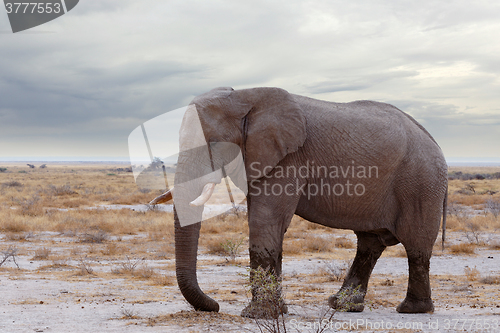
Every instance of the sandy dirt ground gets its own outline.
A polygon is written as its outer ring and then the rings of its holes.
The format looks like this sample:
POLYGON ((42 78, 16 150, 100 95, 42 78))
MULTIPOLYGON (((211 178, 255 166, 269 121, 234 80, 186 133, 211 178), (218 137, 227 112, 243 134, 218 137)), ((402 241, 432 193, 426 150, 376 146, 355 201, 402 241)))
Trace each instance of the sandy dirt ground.
MULTIPOLYGON (((202 228, 198 260, 198 278, 201 289, 220 304, 220 313, 203 313, 194 311, 184 299, 176 284, 172 233, 164 217, 171 209, 167 204, 154 212, 144 205, 160 193, 139 190, 130 173, 122 170, 125 165, 105 164, 54 164, 45 169, 28 169, 25 163, 7 165, 9 171, 0 175, 0 223, 0 261, 9 248, 17 249, 15 262, 10 258, 0 265, 0 332, 267 332, 253 320, 239 316, 251 297, 247 288, 249 259, 247 253, 248 231, 241 219, 219 221, 213 228, 206 222, 202 228), (241 251, 234 262, 225 255, 212 254, 220 241, 244 239, 241 251), (87 232, 107 231, 108 239, 94 244, 82 241, 87 232), (131 266, 135 270, 133 274, 123 272, 131 266), (114 210, 100 214, 97 209, 114 210), (243 224, 235 229, 234 221, 243 224)), ((288 332, 320 332, 317 328, 320 323, 326 324, 326 332, 500 332, 500 221, 485 210, 486 198, 498 198, 499 180, 451 180, 447 237, 446 249, 442 251, 438 240, 431 263, 431 283, 435 310, 433 314, 398 314, 395 307, 404 299, 407 285, 408 267, 403 247, 399 245, 387 249, 377 263, 371 278, 364 313, 326 313, 328 297, 340 289, 342 277, 355 253, 356 238, 351 231, 323 229, 300 218, 285 238, 283 264, 284 293, 289 312, 285 317, 288 332)), ((499 172, 498 168, 487 170, 483 168, 466 172, 499 172)))
MULTIPOLYGON (((94 274, 80 274, 81 262, 71 259, 33 260, 33 251, 43 245, 52 245, 52 256, 57 258, 57 253, 74 249, 74 239, 54 232, 40 232, 21 242, 15 242, 20 251, 14 263, 11 257, 0 269, 0 332, 7 332, 249 332, 260 332, 255 321, 238 316, 249 298, 245 285, 248 257, 242 254, 233 265, 222 257, 214 255, 199 255, 198 274, 201 288, 220 303, 221 309, 219 314, 201 313, 193 311, 183 298, 175 283, 168 286, 153 285, 149 281, 124 277, 112 273, 123 261, 110 260, 98 255, 84 257, 94 274)), ((404 315, 396 312, 395 307, 404 298, 408 270, 405 257, 383 256, 374 269, 367 296, 368 305, 363 313, 336 313, 328 323, 327 332, 341 331, 392 332, 500 332, 500 292, 497 284, 479 283, 479 276, 500 275, 500 251, 479 247, 473 255, 452 255, 438 250, 431 263, 431 276, 436 313, 404 315), (475 269, 479 275, 473 282, 464 273, 467 267, 475 269)), ((286 318, 289 332, 315 332, 313 325, 318 325, 327 297, 340 287, 341 282, 327 280, 321 270, 327 265, 345 265, 347 259, 331 259, 335 256, 318 253, 307 256, 285 257, 283 267, 285 292, 290 311, 286 318)), ((174 259, 147 260, 148 266, 173 276, 174 259)), ((464 236, 460 233, 450 233, 448 242, 457 242, 464 236)), ((4 238, 1 243, 3 249, 14 243, 4 238)), ((138 234, 130 237, 147 240, 146 234, 138 234)), ((355 250, 348 248, 346 258, 353 257, 355 250)), ((499 236, 493 234, 486 237, 494 238, 499 236)))

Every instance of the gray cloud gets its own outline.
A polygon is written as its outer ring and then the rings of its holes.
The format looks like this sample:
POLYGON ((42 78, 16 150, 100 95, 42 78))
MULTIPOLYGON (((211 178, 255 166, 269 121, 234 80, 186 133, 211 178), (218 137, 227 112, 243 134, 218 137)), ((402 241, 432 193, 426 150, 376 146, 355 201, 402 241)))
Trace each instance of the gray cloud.
POLYGON ((447 156, 487 156, 500 158, 500 151, 493 145, 500 140, 499 122, 500 114, 498 90, 500 68, 498 59, 500 24, 500 5, 492 2, 404 1, 395 2, 337 1, 316 0, 306 1, 168 1, 104 1, 82 1, 67 15, 25 33, 10 34, 6 14, 0 21, 0 94, 0 156, 73 155, 127 156, 127 134, 144 121, 188 103, 193 97, 217 86, 240 88, 259 86, 278 86, 295 93, 341 102, 359 99, 372 99, 391 103, 413 115, 435 136, 447 156), (46 34, 31 33, 38 31, 54 31, 46 34))

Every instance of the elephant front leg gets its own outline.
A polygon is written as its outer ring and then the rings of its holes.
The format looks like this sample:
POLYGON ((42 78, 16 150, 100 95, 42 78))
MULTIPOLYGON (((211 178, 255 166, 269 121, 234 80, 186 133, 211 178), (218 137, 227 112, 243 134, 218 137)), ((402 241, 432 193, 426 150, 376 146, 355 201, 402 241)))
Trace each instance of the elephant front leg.
POLYGON ((250 303, 242 312, 242 316, 252 318, 276 318, 280 315, 288 312, 282 293, 281 264, 282 259, 281 248, 277 251, 267 249, 270 253, 264 253, 254 248, 250 250, 250 259, 251 263, 250 278, 250 283, 252 295, 252 299, 250 303))
POLYGON ((328 301, 331 307, 338 310, 346 310, 352 312, 360 312, 364 310, 364 299, 367 289, 369 279, 376 262, 386 247, 380 240, 378 236, 374 234, 363 232, 356 233, 358 239, 356 256, 339 292, 331 296, 328 301))
POLYGON ((287 307, 282 296, 281 288, 282 254, 282 247, 284 235, 293 215, 294 209, 285 207, 288 205, 275 205, 272 200, 259 197, 258 199, 253 198, 249 207, 249 226, 250 232, 249 243, 250 265, 250 282, 252 294, 252 298, 251 302, 242 312, 242 316, 253 318, 277 318, 280 314, 287 313, 287 307))

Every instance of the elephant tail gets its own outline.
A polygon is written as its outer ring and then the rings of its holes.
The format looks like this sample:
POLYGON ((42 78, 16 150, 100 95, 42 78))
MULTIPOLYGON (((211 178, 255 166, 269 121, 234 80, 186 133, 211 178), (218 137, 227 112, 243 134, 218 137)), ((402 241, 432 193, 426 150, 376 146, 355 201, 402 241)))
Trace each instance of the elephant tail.
POLYGON ((442 230, 442 251, 444 251, 445 246, 445 242, 446 224, 447 211, 448 193, 448 185, 447 187, 443 204, 443 211, 442 230))

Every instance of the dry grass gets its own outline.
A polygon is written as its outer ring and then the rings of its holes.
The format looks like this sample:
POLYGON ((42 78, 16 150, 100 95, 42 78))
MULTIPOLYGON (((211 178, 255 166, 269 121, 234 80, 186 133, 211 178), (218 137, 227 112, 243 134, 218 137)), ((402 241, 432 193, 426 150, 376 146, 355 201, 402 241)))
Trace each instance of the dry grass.
MULTIPOLYGON (((54 231, 69 237, 74 237, 74 244, 69 253, 77 257, 84 255, 101 256, 123 260, 125 255, 133 253, 136 257, 171 259, 174 253, 173 238, 173 214, 156 211, 140 212, 128 210, 99 210, 85 208, 102 204, 127 204, 148 202, 159 193, 137 188, 131 173, 116 171, 116 166, 68 166, 52 167, 45 169, 29 169, 23 166, 9 167, 7 172, 0 173, 0 231, 5 234, 4 240, 18 242, 32 241, 32 236, 41 231, 54 231), (148 237, 129 237, 140 233, 148 237), (57 209, 69 207, 73 209, 63 211, 57 209), (126 241, 121 241, 123 237, 128 237, 126 241)), ((283 251, 285 256, 328 254, 328 258, 356 247, 356 242, 342 231, 311 223, 295 215, 285 236, 283 251)), ((240 216, 225 214, 211 219, 202 224, 200 242, 202 249, 209 253, 225 255, 224 241, 244 238, 246 242, 242 246, 242 252, 246 252, 248 236, 248 226, 246 214, 240 212, 240 216)), ((452 180, 450 184, 450 203, 476 205, 472 208, 481 209, 487 199, 500 199, 500 194, 484 194, 487 190, 495 191, 500 189, 500 180, 478 180, 468 181, 452 180), (476 193, 471 194, 454 193, 468 185, 474 186, 476 193)), ((468 233, 473 237, 500 231, 500 218, 496 218, 490 213, 472 216, 448 215, 447 230, 468 233)), ((37 260, 52 259, 53 245, 40 244, 40 249, 30 251, 37 260), (43 254, 43 248, 51 249, 47 254, 43 254)), ((475 244, 457 244, 450 247, 448 251, 455 254, 474 254, 475 244)), ((400 246, 388 248, 386 252, 391 256, 406 257, 404 249, 400 246)), ((500 249, 498 243, 489 243, 490 249, 500 249)), ((145 270, 143 276, 150 274, 145 270)))
POLYGON ((80 242, 87 243, 101 243, 105 241, 108 237, 108 235, 105 231, 101 230, 95 230, 97 231, 92 231, 85 233, 83 233, 80 237, 80 242))
POLYGON ((489 248, 493 250, 500 250, 500 241, 495 241, 489 244, 489 248))
POLYGON ((288 232, 283 244, 283 254, 292 256, 310 253, 329 253, 338 252, 338 249, 352 249, 356 248, 355 242, 344 236, 333 237, 322 233, 317 234, 315 233, 305 233, 291 230, 293 231, 288 232))
MULTIPOLYGON (((160 300, 171 299, 177 292, 175 274, 172 214, 154 211, 144 213, 128 210, 88 210, 83 208, 103 203, 144 203, 152 199, 157 193, 138 190, 130 174, 112 171, 108 168, 52 168, 46 170, 29 170, 25 173, 0 173, 0 230, 6 235, 1 241, 17 245, 25 259, 45 260, 40 268, 29 274, 24 270, 19 270, 10 262, 1 268, 3 274, 19 274, 16 278, 29 279, 36 274, 44 278, 97 282, 106 279, 115 279, 123 283, 126 302, 133 302, 132 289, 144 288, 157 294, 160 300), (59 211, 54 208, 72 207, 77 209, 59 211), (40 231, 50 231, 59 233, 51 235, 40 231), (23 205, 31 201, 35 206, 23 205), (87 256, 81 264, 78 259, 87 256), (99 234, 106 236, 99 241, 99 234), (155 260, 154 267, 150 260, 155 260)), ((287 292, 289 302, 305 302, 300 304, 318 304, 340 285, 348 266, 346 259, 353 257, 356 244, 351 232, 322 227, 295 216, 286 234, 283 246, 285 260, 294 260, 298 257, 320 258, 326 262, 339 258, 345 261, 316 266, 318 270, 310 274, 296 274, 285 279, 290 288, 287 292), (323 283, 317 285, 306 283, 323 283)), ((498 299, 499 276, 495 273, 489 276, 481 276, 474 267, 463 273, 441 277, 431 276, 434 296, 439 306, 481 306, 490 304, 492 299, 498 299)), ((232 215, 219 216, 201 225, 200 251, 227 255, 223 245, 226 240, 245 239, 242 250, 247 255, 248 225, 244 214, 240 217, 232 215)), ((407 284, 406 277, 397 277, 387 274, 374 274, 371 282, 374 286, 366 298, 373 307, 388 307, 392 310, 402 300, 407 284)), ((500 222, 490 214, 481 214, 464 219, 451 214, 448 218, 448 230, 457 232, 447 234, 450 243, 463 238, 465 233, 475 231, 486 241, 488 233, 500 232, 500 222)), ((171 315, 145 318, 136 313, 124 311, 122 318, 152 324, 199 324, 201 319, 212 324, 214 320, 248 323, 245 318, 224 314, 208 314, 191 311, 171 315)), ((246 302, 245 295, 233 293, 241 288, 241 279, 235 276, 235 280, 212 288, 214 292, 205 286, 219 301, 246 302)), ((479 209, 485 200, 492 195, 478 194, 455 194, 460 202, 475 203, 479 209)), ((470 256, 478 245, 465 243, 448 247, 446 253, 470 256)), ((407 257, 401 244, 387 249, 383 255, 407 257)), ((199 265, 206 268, 224 260, 211 257, 200 261, 199 265)), ((500 250, 498 243, 489 242, 491 250, 500 250)), ((466 186, 458 180, 455 191, 466 186)), ((476 188, 488 186, 478 181, 476 188)), ((79 291, 74 296, 86 293, 79 291)))
POLYGON ((78 268, 75 274, 76 276, 80 276, 95 275, 94 270, 90 261, 86 258, 80 258, 79 261, 78 268))
POLYGON ((475 252, 475 245, 470 243, 458 243, 460 244, 455 244, 450 246, 449 249, 451 253, 456 254, 474 254, 475 252))
POLYGON ((202 234, 215 234, 228 233, 243 234, 248 235, 248 226, 247 217, 246 213, 239 213, 239 216, 231 214, 222 214, 207 220, 203 222, 200 232, 202 234))
POLYGON ((381 282, 380 281, 380 285, 385 286, 393 286, 394 284, 394 280, 388 279, 385 280, 381 282))
POLYGON ((335 247, 340 248, 351 249, 356 248, 356 244, 351 240, 345 237, 337 237, 335 241, 335 247))
POLYGON ((2 215, 2 219, 0 221, 0 229, 2 232, 13 233, 18 233, 28 231, 32 229, 28 219, 20 217, 9 211, 4 211, 2 215))
MULTIPOLYGON (((7 172, 0 173, 0 198, 6 205, 16 207, 22 206, 23 201, 32 200, 36 196, 41 207, 68 208, 80 207, 96 203, 115 204, 143 204, 148 202, 158 194, 156 191, 146 192, 139 189, 135 183, 131 172, 116 171, 117 166, 95 165, 84 166, 75 164, 70 167, 62 165, 50 165, 45 169, 29 169, 24 166, 9 167, 7 172), (113 176, 108 176, 111 172, 116 174, 113 176)), ((24 212, 30 214, 33 212, 24 212)))
POLYGON ((142 279, 148 279, 152 278, 156 274, 154 269, 146 264, 147 265, 143 265, 137 269, 133 271, 133 276, 142 279))
POLYGON ((151 281, 152 285, 165 286, 170 286, 176 283, 175 277, 171 275, 167 275, 158 273, 156 269, 150 266, 145 262, 144 258, 135 259, 131 259, 126 255, 126 261, 123 262, 118 266, 113 267, 111 270, 112 275, 119 275, 122 277, 138 280, 142 280, 151 281))
POLYGON ((162 286, 172 286, 176 284, 177 283, 176 280, 175 276, 168 275, 162 274, 158 274, 153 277, 153 282, 155 285, 162 286))
MULTIPOLYGON (((187 311, 183 310, 173 314, 161 315, 153 317, 150 317, 145 320, 146 324, 150 326, 161 325, 165 326, 176 325, 183 327, 191 327, 201 323, 209 323, 210 326, 218 327, 222 325, 230 323, 233 324, 240 325, 252 323, 252 319, 242 317, 238 315, 234 315, 221 312, 187 311)), ((222 331, 226 331, 223 326, 222 331)))
POLYGON ((33 260, 47 260, 50 255, 52 251, 51 249, 46 247, 43 247, 36 250, 35 249, 35 253, 32 259, 33 260))
POLYGON ((160 245, 156 252, 157 257, 167 259, 171 257, 175 254, 175 247, 172 241, 173 237, 168 240, 164 242, 160 243, 160 245))
POLYGON ((333 241, 324 237, 309 234, 304 238, 302 246, 305 251, 314 253, 317 252, 329 252, 333 250, 334 246, 333 241))
POLYGON ((481 279, 480 282, 484 284, 500 284, 500 275, 495 276, 489 275, 491 276, 487 276, 481 279))
MULTIPOLYGON (((455 179, 453 180, 449 180, 449 193, 448 202, 455 202, 466 206, 483 205, 490 199, 500 199, 500 179, 487 179, 479 180, 475 179, 471 180, 461 180, 455 179)), ((485 168, 477 167, 473 168, 461 167, 459 168, 450 166, 449 171, 460 171, 466 173, 478 174, 483 174, 487 173, 492 174, 500 171, 500 168, 485 168)))
POLYGON ((205 247, 208 254, 223 255, 225 254, 224 243, 224 241, 227 239, 223 236, 211 235, 213 236, 206 236, 202 238, 200 236, 200 244, 204 247, 205 247))
POLYGON ((53 270, 70 269, 74 269, 75 267, 68 264, 67 260, 65 259, 59 259, 57 260, 52 260, 52 263, 50 264, 44 265, 39 267, 37 271, 53 270))
POLYGON ((301 240, 291 239, 285 239, 283 245, 283 255, 288 256, 294 256, 303 253, 302 245, 301 244, 301 240))
MULTIPOLYGON (((343 281, 349 269, 352 264, 352 261, 344 261, 340 262, 328 262, 318 269, 318 271, 314 275, 324 278, 324 282, 335 282, 343 281)), ((318 282, 323 282, 323 281, 315 281, 318 282)))
MULTIPOLYGON (((449 196, 448 198, 449 202, 455 202, 462 205, 469 206, 476 206, 483 205, 485 204, 487 200, 491 198, 491 195, 486 194, 482 194, 476 193, 468 195, 466 194, 462 194, 455 192, 451 192, 451 190, 449 190, 449 196)), ((498 198, 497 194, 495 197, 498 198)), ((461 182, 463 181, 458 181, 461 182)))
POLYGON ((6 232, 5 235, 6 239, 10 241, 26 241, 33 237, 33 233, 31 232, 24 232, 20 233, 16 232, 6 232))
POLYGON ((452 215, 448 215, 446 225, 447 230, 454 231, 464 231, 464 232, 476 230, 477 231, 481 231, 494 232, 500 229, 500 218, 496 219, 490 214, 485 214, 470 216, 464 214, 460 216, 452 215))
POLYGON ((467 281, 473 282, 471 281, 477 281, 480 277, 480 273, 475 266, 474 268, 467 267, 464 268, 464 273, 466 277, 467 281))
MULTIPOLYGON (((100 230, 112 234, 133 234, 147 230, 152 241, 158 241, 172 235, 165 232, 165 228, 160 226, 159 219, 173 220, 172 216, 165 218, 167 214, 155 212, 142 213, 134 212, 108 212, 79 209, 100 204, 143 204, 148 202, 161 191, 148 191, 138 188, 131 173, 116 170, 124 165, 50 165, 45 169, 30 169, 25 165, 9 166, 7 172, 0 172, 0 198, 4 208, 0 208, 0 230, 4 232, 25 232, 41 230, 55 231, 77 235, 90 230, 100 230), (68 208, 77 209, 63 212, 52 208, 68 208)), ((487 200, 500 200, 500 180, 496 179, 466 181, 450 180, 449 191, 449 202, 483 208, 487 200), (471 194, 455 193, 469 185, 476 191, 471 194), (495 195, 485 194, 489 191, 499 191, 495 195)), ((245 213, 240 213, 240 217, 230 214, 215 217, 203 223, 201 234, 218 234, 233 233, 248 235, 248 226, 245 213)), ((339 232, 334 229, 311 223, 295 215, 289 228, 290 232, 334 233, 339 232)), ((471 217, 472 222, 479 224, 486 231, 500 230, 500 218, 493 218, 492 214, 471 217)), ((462 221, 456 216, 449 215, 447 227, 451 230, 466 230, 466 221, 462 221)), ((500 171, 498 168, 483 169, 450 168, 450 171, 476 172, 480 173, 500 171)), ((335 246, 349 248, 353 244, 347 241, 344 246, 340 239, 335 246)))
POLYGON ((286 255, 295 255, 305 253, 333 252, 335 245, 332 239, 313 234, 305 234, 302 239, 285 239, 283 246, 283 253, 286 255))
POLYGON ((128 210, 114 210, 80 209, 65 211, 46 210, 43 214, 34 216, 27 216, 20 214, 17 210, 7 209, 0 209, 0 231, 7 233, 17 233, 43 231, 55 231, 68 236, 78 236, 82 242, 99 243, 105 241, 109 235, 133 235, 139 232, 145 232, 151 235, 152 240, 158 240, 164 237, 171 237, 173 229, 173 214, 162 212, 139 212, 128 210))
POLYGON ((126 251, 125 250, 124 247, 121 246, 113 242, 111 243, 106 244, 105 248, 101 251, 102 254, 108 256, 114 256, 118 254, 121 254, 126 251))

